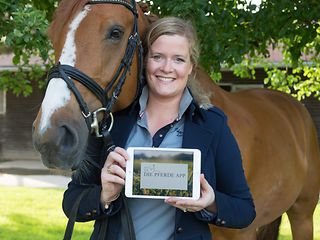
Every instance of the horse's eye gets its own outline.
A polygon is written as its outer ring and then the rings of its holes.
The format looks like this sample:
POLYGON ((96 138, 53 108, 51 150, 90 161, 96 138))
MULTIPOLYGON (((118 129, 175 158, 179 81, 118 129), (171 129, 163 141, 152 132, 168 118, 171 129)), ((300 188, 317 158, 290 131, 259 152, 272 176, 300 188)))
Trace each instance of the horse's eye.
POLYGON ((118 41, 122 38, 123 34, 122 28, 121 30, 119 27, 114 27, 116 28, 113 28, 109 31, 107 35, 107 39, 114 41, 118 41))

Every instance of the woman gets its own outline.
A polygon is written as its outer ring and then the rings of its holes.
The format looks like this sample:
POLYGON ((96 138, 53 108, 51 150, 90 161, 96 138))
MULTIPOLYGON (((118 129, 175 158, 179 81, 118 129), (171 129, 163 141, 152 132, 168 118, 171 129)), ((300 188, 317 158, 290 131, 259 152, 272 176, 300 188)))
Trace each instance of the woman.
MULTIPOLYGON (((120 213, 127 201, 130 210, 136 238, 141 239, 212 239, 208 223, 231 228, 243 228, 249 225, 255 217, 254 204, 244 174, 240 152, 236 142, 227 124, 227 119, 223 112, 215 107, 205 108, 199 107, 187 85, 193 81, 192 73, 197 63, 198 51, 196 35, 192 25, 178 18, 170 18, 158 19, 150 28, 146 38, 147 51, 145 61, 145 72, 146 82, 139 99, 128 108, 115 114, 115 125, 111 133, 117 147, 107 156, 102 170, 94 168, 87 172, 81 182, 74 178, 65 193, 63 203, 65 214, 69 216, 72 206, 80 192, 89 187, 91 191, 81 201, 77 217, 78 221, 96 220, 92 239, 96 239, 105 219, 109 221, 108 228, 104 239, 123 239, 127 236, 125 224, 121 224, 124 215, 120 213), (119 197, 125 183, 125 169, 128 158, 126 147, 153 147, 196 148, 201 150, 202 155, 201 164, 202 172, 200 180, 201 190, 201 197, 197 200, 170 198, 165 200, 139 199, 119 197)), ((98 162, 102 156, 105 160, 106 154, 104 150, 100 155, 101 143, 97 140, 91 140, 88 147, 88 156, 98 162)))

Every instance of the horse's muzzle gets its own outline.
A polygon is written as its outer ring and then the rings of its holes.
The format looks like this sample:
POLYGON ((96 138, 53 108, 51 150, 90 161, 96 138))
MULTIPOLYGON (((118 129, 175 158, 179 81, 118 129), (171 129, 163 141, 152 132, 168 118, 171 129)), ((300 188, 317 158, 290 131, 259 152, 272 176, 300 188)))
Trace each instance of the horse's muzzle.
POLYGON ((44 165, 49 168, 64 169, 74 169, 78 167, 82 159, 81 156, 83 157, 86 146, 87 137, 84 133, 84 136, 80 136, 78 132, 82 132, 89 133, 86 131, 78 131, 75 127, 70 124, 62 124, 62 125, 49 128, 43 133, 39 133, 33 124, 33 143, 35 148, 41 155, 42 160, 44 165))

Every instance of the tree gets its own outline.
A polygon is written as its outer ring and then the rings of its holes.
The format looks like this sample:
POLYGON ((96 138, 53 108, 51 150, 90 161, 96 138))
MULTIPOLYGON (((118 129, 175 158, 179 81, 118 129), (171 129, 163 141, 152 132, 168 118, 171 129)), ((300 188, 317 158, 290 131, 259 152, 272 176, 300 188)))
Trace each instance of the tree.
MULTIPOLYGON (((267 73, 266 84, 271 87, 291 94, 298 98, 299 100, 312 95, 320 99, 320 59, 319 55, 320 47, 320 2, 316 0, 264 0, 259 6, 244 0, 214 0, 210 1, 200 0, 187 1, 183 0, 168 1, 164 0, 146 0, 150 5, 152 12, 162 16, 179 16, 190 20, 196 26, 201 44, 201 64, 211 75, 215 80, 219 79, 221 67, 225 67, 233 70, 235 74, 241 77, 254 77, 256 67, 263 67, 267 73), (283 53, 284 57, 281 67, 267 60, 270 46, 274 48, 279 48, 283 53), (304 55, 308 55, 308 61, 302 61, 304 55)), ((33 53, 39 54, 46 62, 48 59, 43 52, 50 53, 45 37, 45 29, 52 15, 53 8, 56 1, 52 0, 40 1, 23 0, 18 4, 11 1, 16 8, 8 7, 3 11, 3 4, 1 0, 0 10, 10 16, 16 16, 11 20, 11 27, 13 22, 20 29, 25 29, 26 19, 18 21, 17 15, 29 10, 29 16, 39 15, 43 21, 38 20, 36 29, 40 29, 41 41, 39 36, 36 43, 31 46, 25 43, 26 49, 34 49, 33 53)), ((22 52, 17 49, 16 43, 6 39, 6 43, 14 50, 16 63, 21 64, 21 56, 22 60, 26 58, 23 54, 17 57, 22 52)), ((9 27, 6 33, 1 30, 1 34, 10 39, 10 33, 18 39, 22 36, 9 27)), ((34 37, 30 36, 30 44, 35 41, 34 37)), ((0 87, 5 85, 0 78, 0 87)), ((22 50, 29 57, 29 51, 22 50)))
POLYGON ((202 45, 201 64, 211 73, 218 73, 222 65, 233 70, 235 74, 241 77, 254 77, 256 67, 263 67, 268 75, 264 82, 271 87, 291 94, 300 100, 306 97, 313 95, 320 99, 320 59, 319 55, 320 47, 320 2, 316 0, 263 0, 259 7, 249 1, 241 0, 217 0, 211 1, 195 0, 191 1, 177 0, 173 2, 162 0, 153 0, 152 12, 156 12, 161 16, 169 15, 182 17, 191 20, 197 28, 202 45), (280 64, 284 69, 267 60, 270 46, 278 48, 282 51, 284 58, 280 64), (304 55, 309 55, 308 62, 302 60, 304 55), (292 67, 292 71, 287 70, 292 67))
POLYGON ((13 63, 18 67, 18 71, 14 73, 9 71, 4 71, 0 73, 0 88, 11 91, 17 95, 22 94, 25 96, 31 95, 32 91, 31 81, 37 81, 40 87, 44 87, 44 77, 47 70, 52 63, 52 56, 50 60, 50 53, 52 53, 52 48, 46 36, 46 30, 53 13, 56 1, 52 0, 47 0, 43 1, 39 0, 22 0, 18 1, 12 0, 0 0, 0 9, 3 14, 0 20, 0 34, 2 51, 8 49, 14 53, 13 63), (33 56, 37 56, 40 57, 42 64, 31 64, 29 59, 33 56))

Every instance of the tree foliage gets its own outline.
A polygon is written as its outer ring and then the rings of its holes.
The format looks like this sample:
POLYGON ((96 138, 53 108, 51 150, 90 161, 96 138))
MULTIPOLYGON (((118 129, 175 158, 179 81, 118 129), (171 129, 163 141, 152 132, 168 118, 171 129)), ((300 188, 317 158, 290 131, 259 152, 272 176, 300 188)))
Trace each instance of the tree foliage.
MULTIPOLYGON (((152 12, 162 16, 178 16, 190 20, 196 26, 201 44, 201 65, 213 76, 218 77, 222 67, 232 69, 237 76, 254 78, 256 67, 264 68, 267 73, 266 84, 271 87, 291 94, 300 99, 312 95, 320 98, 320 59, 319 55, 320 47, 320 2, 316 0, 265 0, 258 6, 249 1, 241 0, 214 0, 210 1, 200 0, 177 0, 173 1, 161 0, 145 0, 150 4, 152 12), (284 57, 282 63, 275 63, 267 60, 270 53, 270 47, 280 49, 284 57), (303 60, 307 56, 308 61, 303 60)), ((17 3, 13 0, 7 1, 0 0, 0 8, 5 14, 0 20, 0 32, 2 37, 6 37, 5 44, 12 48, 15 54, 14 63, 23 67, 29 60, 31 54, 37 54, 47 63, 50 50, 50 46, 46 40, 45 29, 51 19, 56 0, 22 0, 17 3)), ((0 87, 11 89, 7 84, 3 84, 2 78, 0 78, 0 87)))
POLYGON ((236 75, 243 77, 249 77, 254 78, 255 68, 260 67, 264 68, 267 73, 266 84, 272 88, 287 92, 300 99, 313 95, 320 99, 320 59, 319 55, 320 47, 320 2, 316 0, 265 0, 258 6, 249 1, 241 0, 215 0, 211 1, 195 0, 191 1, 177 0, 173 2, 162 0, 153 0, 152 12, 156 12, 161 16, 179 16, 190 20, 196 26, 201 44, 201 63, 210 73, 218 73, 222 66, 233 70, 236 75), (267 60, 270 54, 270 47, 282 51, 284 58, 281 63, 274 63, 267 60), (307 54, 309 61, 302 61, 307 54))
POLYGON ((36 0, 22 0, 18 1, 12 0, 0 0, 0 9, 3 14, 0 20, 0 34, 2 46, 6 46, 8 48, 14 53, 13 62, 18 68, 18 72, 2 71, 0 74, 0 88, 10 91, 17 95, 22 94, 25 96, 31 95, 32 91, 31 81, 38 81, 41 88, 44 84, 43 82, 46 71, 52 63, 52 57, 50 60, 50 53, 52 53, 52 48, 47 38, 46 32, 48 24, 54 10, 55 2, 54 0, 48 0, 44 1, 36 0), (36 56, 40 58, 40 64, 32 63, 31 59, 36 56))

